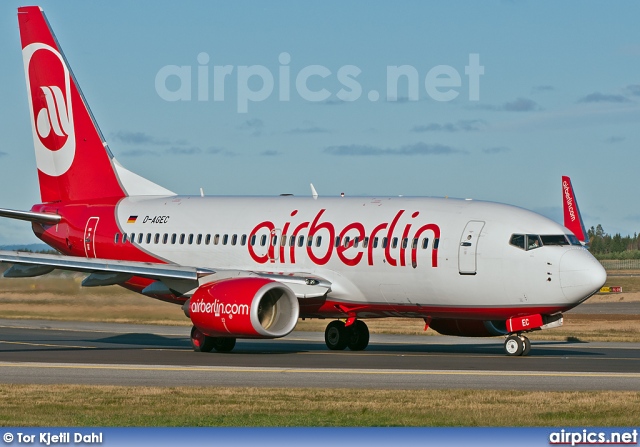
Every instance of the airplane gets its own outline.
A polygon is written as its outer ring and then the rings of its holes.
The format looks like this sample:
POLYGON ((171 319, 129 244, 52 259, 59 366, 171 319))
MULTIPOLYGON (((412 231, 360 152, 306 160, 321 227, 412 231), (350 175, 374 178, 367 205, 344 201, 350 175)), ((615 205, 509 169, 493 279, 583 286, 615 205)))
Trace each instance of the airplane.
MULTIPOLYGON (((536 213, 511 205, 464 199, 417 197, 320 197, 315 190, 313 196, 231 197, 178 195, 126 169, 114 157, 86 101, 41 8, 30 6, 17 9, 41 200, 28 211, 1 209, 0 216, 30 222, 35 235, 60 253, 47 255, 0 250, 0 261, 11 264, 4 277, 35 277, 59 269, 89 273, 82 285, 88 287, 115 285, 180 306, 192 323, 191 342, 195 352, 230 352, 238 339, 274 339, 288 335, 300 319, 329 319, 324 340, 330 350, 364 350, 370 341, 366 319, 392 317, 419 318, 440 334, 477 337, 505 336, 504 351, 509 356, 529 355, 531 347, 527 332, 562 326, 563 313, 595 294, 606 281, 606 272, 571 230, 536 213)), ((581 220, 577 204, 572 215, 581 220)))

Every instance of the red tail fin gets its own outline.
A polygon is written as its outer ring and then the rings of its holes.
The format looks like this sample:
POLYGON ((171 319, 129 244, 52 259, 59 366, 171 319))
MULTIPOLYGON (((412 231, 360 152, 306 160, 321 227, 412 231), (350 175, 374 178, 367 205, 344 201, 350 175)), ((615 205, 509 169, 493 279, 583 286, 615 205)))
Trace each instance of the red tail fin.
POLYGON ((18 8, 18 15, 34 142, 42 202, 86 200, 105 197, 124 197, 126 193, 120 184, 112 164, 112 157, 87 105, 57 41, 40 7, 32 6, 18 8))
POLYGON ((574 233, 577 238, 584 244, 588 244, 589 240, 587 234, 573 189, 570 178, 567 176, 562 176, 562 189, 564 218, 564 226, 574 233))

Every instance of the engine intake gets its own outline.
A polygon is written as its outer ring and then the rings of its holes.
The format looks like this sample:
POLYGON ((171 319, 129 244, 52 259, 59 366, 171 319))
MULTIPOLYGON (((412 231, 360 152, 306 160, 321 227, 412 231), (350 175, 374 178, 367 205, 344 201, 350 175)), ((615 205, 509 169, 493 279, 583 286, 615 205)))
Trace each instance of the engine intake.
POLYGON ((188 302, 188 313, 194 325, 208 336, 220 336, 242 338, 276 338, 286 336, 296 327, 299 311, 299 304, 294 292, 287 286, 274 280, 250 277, 227 279, 206 284, 199 287, 188 302))

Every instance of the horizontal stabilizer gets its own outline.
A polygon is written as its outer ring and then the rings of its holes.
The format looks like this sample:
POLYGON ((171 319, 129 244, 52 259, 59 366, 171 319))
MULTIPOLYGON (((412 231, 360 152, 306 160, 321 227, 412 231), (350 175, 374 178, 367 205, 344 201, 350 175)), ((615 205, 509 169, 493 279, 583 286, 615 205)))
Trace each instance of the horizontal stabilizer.
POLYGON ((30 211, 22 211, 6 209, 0 209, 0 217, 4 217, 14 219, 27 221, 49 225, 54 225, 58 223, 62 220, 62 216, 55 214, 34 212, 30 211))

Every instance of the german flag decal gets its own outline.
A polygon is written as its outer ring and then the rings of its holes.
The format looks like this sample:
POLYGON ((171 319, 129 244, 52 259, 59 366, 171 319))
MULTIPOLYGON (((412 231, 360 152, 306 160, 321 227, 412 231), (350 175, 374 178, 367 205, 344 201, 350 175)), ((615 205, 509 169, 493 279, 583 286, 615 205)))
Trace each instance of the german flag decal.
POLYGON ((127 222, 128 224, 132 224, 135 223, 138 217, 137 215, 135 216, 131 216, 129 217, 127 222))

